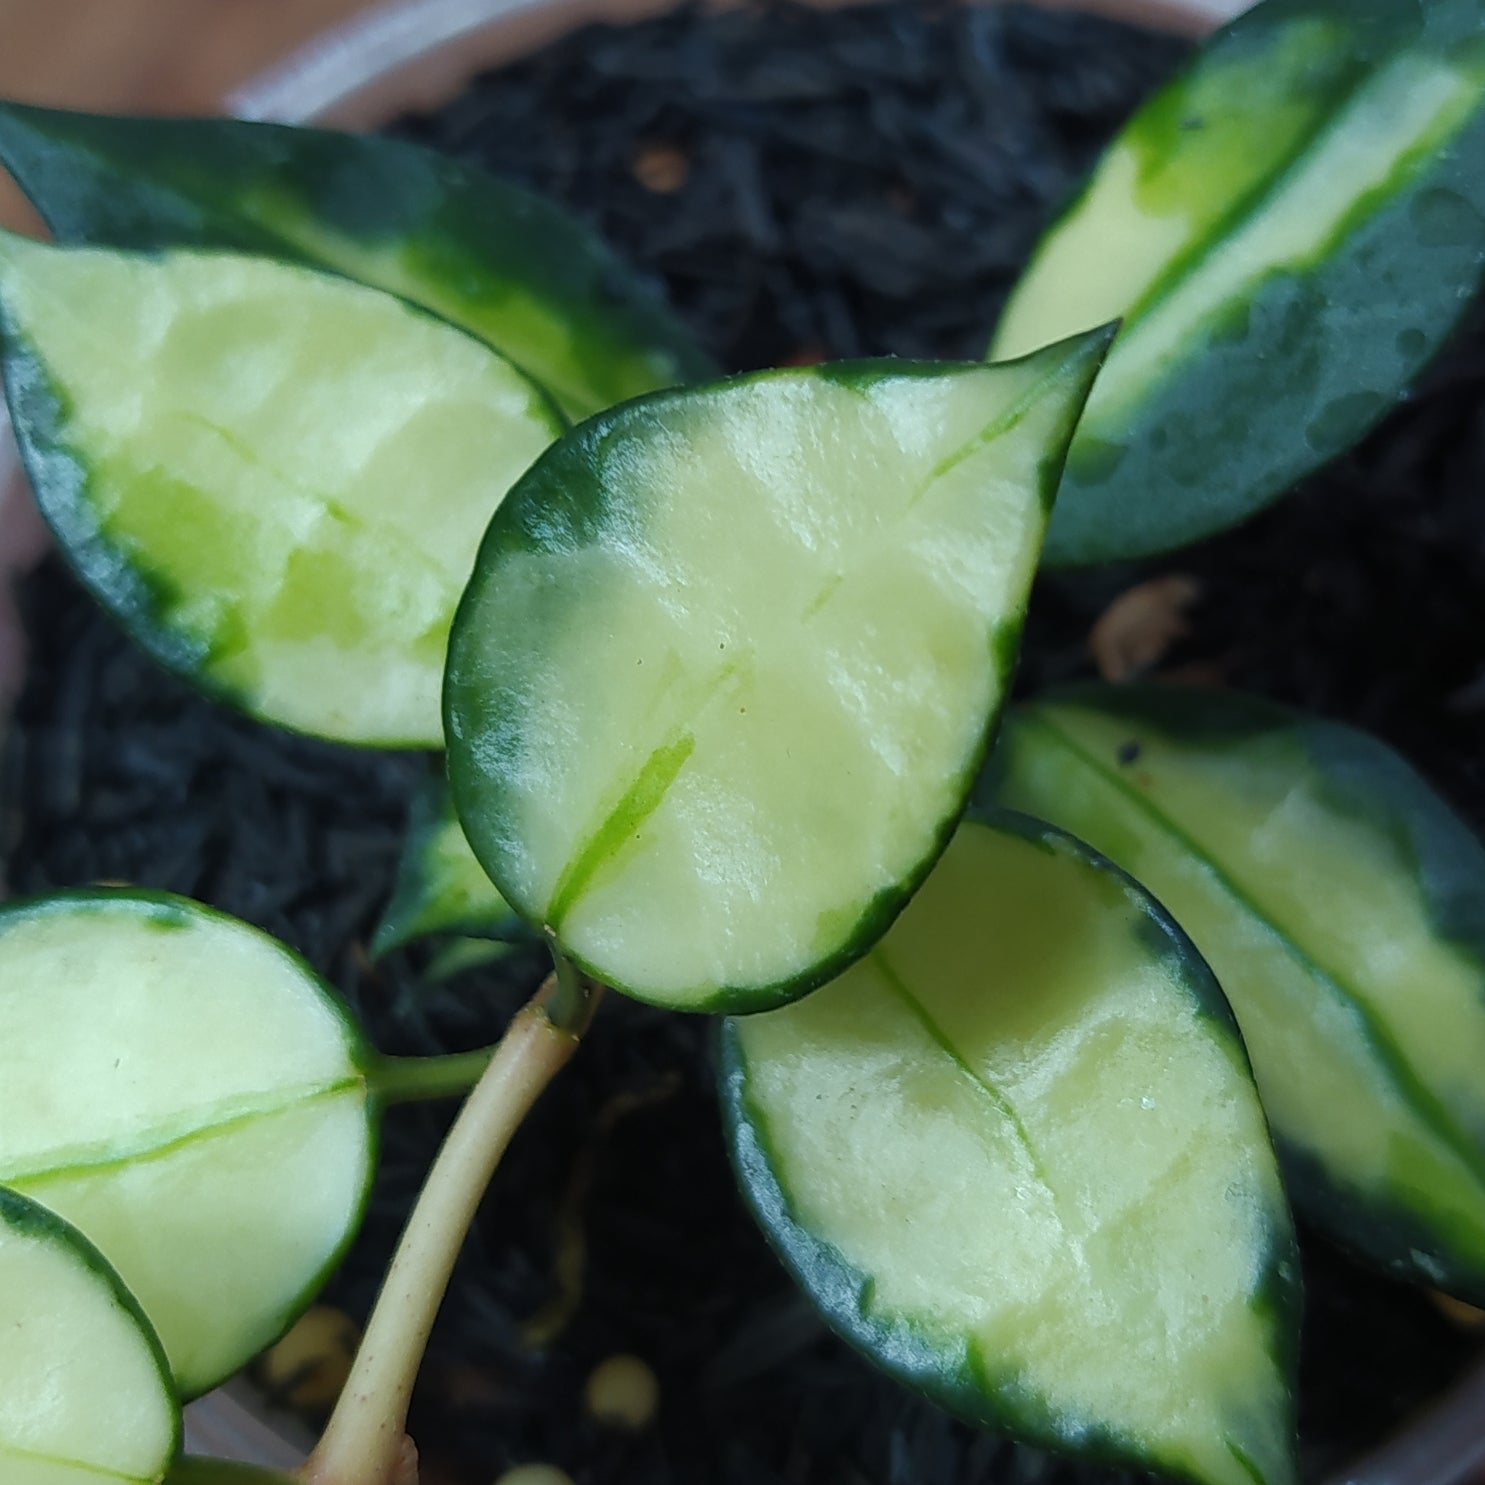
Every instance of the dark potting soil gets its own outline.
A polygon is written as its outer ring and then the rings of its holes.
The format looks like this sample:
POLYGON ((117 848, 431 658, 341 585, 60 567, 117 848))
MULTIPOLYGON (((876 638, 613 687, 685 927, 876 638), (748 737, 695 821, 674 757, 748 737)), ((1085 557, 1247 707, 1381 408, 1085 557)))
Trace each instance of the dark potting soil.
MULTIPOLYGON (((402 133, 471 157, 568 201, 663 286, 723 364, 733 368, 858 354, 976 357, 1029 246, 1125 114, 1183 58, 1184 44, 1096 21, 1022 9, 935 9, 894 3, 857 11, 689 12, 619 30, 590 30, 479 83, 436 116, 403 122, 402 133)), ((581 1054, 542 1102, 495 1179, 435 1335, 412 1427, 439 1476, 484 1485, 509 1462, 550 1460, 583 1485, 1089 1485, 1121 1479, 959 1425, 883 1378, 823 1330, 751 1226, 728 1175, 711 1087, 709 1023, 609 997, 581 1054), (631 1437, 583 1419, 581 1385, 595 1363, 621 1350, 645 1357, 663 1388, 658 1421, 631 1437), (559 1253, 583 1275, 569 1315, 560 1314, 559 1253)), ((496 966, 433 984, 425 948, 371 966, 363 947, 390 889, 408 795, 428 760, 354 752, 276 733, 229 714, 157 671, 51 565, 27 591, 34 660, 0 777, 8 879, 19 892, 119 878, 198 896, 263 926, 302 950, 355 1004, 386 1051, 458 1050, 491 1041, 543 972, 536 953, 520 949, 496 966)), ((1246 687, 1369 727, 1399 747, 1479 829, 1485 825, 1485 334, 1477 325, 1364 448, 1241 530, 1159 562, 1041 580, 1027 637, 1022 689, 1089 674, 1088 628, 1116 595, 1153 576, 1189 574, 1200 594, 1164 667, 1246 687)), ((1473 1346, 1424 1296, 1362 1271, 1318 1240, 1305 1239, 1308 1303, 1301 1392, 1304 1473, 1316 1480, 1377 1440, 1463 1368, 1473 1346)), ((362 1315, 450 1110, 393 1110, 371 1216, 328 1298, 362 1315)))

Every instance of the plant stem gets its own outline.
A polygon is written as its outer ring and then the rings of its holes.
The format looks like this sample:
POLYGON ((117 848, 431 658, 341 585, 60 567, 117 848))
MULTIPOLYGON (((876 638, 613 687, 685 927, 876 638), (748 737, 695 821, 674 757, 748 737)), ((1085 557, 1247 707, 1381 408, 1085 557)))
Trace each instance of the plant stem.
POLYGON ((384 1104, 437 1099, 466 1094, 476 1085, 492 1059, 494 1048, 486 1047, 466 1053, 429 1056, 379 1057, 370 1067, 368 1077, 371 1093, 384 1104))
POLYGON ((582 972, 558 947, 555 938, 548 934, 548 946, 554 965, 554 988, 546 1009, 553 1025, 569 1029, 584 1027, 591 1018, 596 996, 601 986, 582 972))
POLYGON ((414 1380, 456 1257, 489 1179, 515 1130, 543 1090, 574 1052, 586 1023, 566 1028, 555 1027, 544 1006, 556 987, 551 980, 513 1020, 455 1122, 425 1181, 377 1300, 349 1378, 320 1442, 299 1473, 306 1485, 390 1485, 397 1469, 414 1380))

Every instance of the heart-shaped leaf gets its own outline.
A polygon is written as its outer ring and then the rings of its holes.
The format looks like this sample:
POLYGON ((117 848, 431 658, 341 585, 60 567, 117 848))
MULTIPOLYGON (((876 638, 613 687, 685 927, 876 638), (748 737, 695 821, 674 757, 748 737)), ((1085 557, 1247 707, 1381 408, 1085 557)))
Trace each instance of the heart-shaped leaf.
POLYGON ((749 1201, 783 1259, 836 1328, 884 1368, 960 1415, 1045 1444, 1215 1485, 1276 1485, 1293 1477, 1292 1369, 1297 1331, 1297 1260, 1287 1208, 1243 1050, 1216 983, 1185 937, 1143 890, 1074 841, 1033 821, 1010 817, 964 824, 923 888, 878 946, 837 981, 795 1005, 725 1025, 722 1088, 733 1158, 749 1201))
POLYGON ((1184 73, 1146 105, 1112 143, 1083 193, 1047 235, 1007 305, 990 353, 1008 356, 1119 316, 1125 321, 1070 452, 1045 551, 1049 566, 1108 561, 1169 549, 1238 522, 1358 440, 1396 402, 1458 321, 1485 267, 1485 4, 1480 0, 1266 0, 1216 36, 1184 73))
POLYGON ((478 335, 531 375, 575 419, 644 392, 713 375, 715 369, 689 333, 583 223, 552 203, 435 152, 396 140, 238 121, 106 117, 0 104, 0 156, 60 240, 137 248, 196 245, 293 258, 393 292, 478 335))
POLYGON ((55 1210, 85 1233, 123 1277, 159 1334, 182 1393, 193 1396, 218 1383, 278 1335, 310 1299, 358 1223, 369 1183, 375 1146, 367 1070, 375 1064, 344 1009, 307 965, 274 940, 234 920, 182 899, 150 894, 90 892, 9 904, 0 909, 0 1181, 55 1210))
POLYGON ((584 423, 535 465, 492 523, 451 636, 446 705, 450 779, 469 842, 507 900, 592 976, 642 998, 684 1009, 759 1008, 805 992, 861 953, 893 917, 946 843, 1006 690, 1051 495, 1069 435, 1108 338, 1096 333, 1007 366, 876 362, 768 373, 639 400, 584 423))
POLYGON ((163 1478, 180 1445, 181 1416, 165 1357, 139 1306, 95 1248, 77 1231, 43 1207, 0 1186, 0 1478, 8 1485, 98 1485, 102 1482, 152 1485, 163 1478))
POLYGON ((560 418, 533 384, 485 345, 388 295, 332 276, 264 259, 192 252, 147 256, 51 246, 0 235, 0 337, 13 424, 38 501, 69 559, 93 592, 157 659, 257 717, 346 742, 441 747, 439 692, 449 624, 485 525, 510 485, 562 428, 560 418))
POLYGON ((1240 695, 1146 688, 1088 687, 1047 698, 1010 716, 986 782, 991 797, 1071 829, 1140 879, 1173 912, 1217 973, 1239 1019, 1298 1209, 1330 1236, 1392 1271, 1485 1303, 1485 848, 1400 758, 1366 735, 1240 695))

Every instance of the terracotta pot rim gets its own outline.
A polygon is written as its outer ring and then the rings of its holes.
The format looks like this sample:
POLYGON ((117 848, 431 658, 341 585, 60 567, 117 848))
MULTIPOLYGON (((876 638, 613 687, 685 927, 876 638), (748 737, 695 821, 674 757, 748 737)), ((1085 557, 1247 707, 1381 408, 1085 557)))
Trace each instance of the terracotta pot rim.
MULTIPOLYGON (((226 99, 226 111, 243 118, 294 123, 314 120, 349 127, 368 127, 400 111, 428 105, 458 89, 478 71, 533 49, 587 22, 633 20, 672 8, 677 0, 385 0, 304 47, 226 99)), ((1254 0, 1033 0, 1038 4, 1109 15, 1197 37, 1252 5, 1254 0)), ((826 5, 860 3, 856 0, 811 0, 826 5)), ((739 0, 708 0, 724 6, 739 0)))

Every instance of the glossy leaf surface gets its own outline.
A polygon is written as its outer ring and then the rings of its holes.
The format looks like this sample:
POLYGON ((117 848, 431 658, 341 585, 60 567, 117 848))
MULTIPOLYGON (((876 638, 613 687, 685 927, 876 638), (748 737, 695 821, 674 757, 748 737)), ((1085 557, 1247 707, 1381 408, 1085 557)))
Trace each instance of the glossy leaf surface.
POLYGON ((471 845, 507 900, 595 977, 641 998, 686 1009, 760 1009, 821 983, 878 936, 944 846, 1006 690, 1050 497, 1070 432, 1107 340, 1100 333, 1004 367, 886 361, 768 373, 641 400, 584 423, 537 463, 493 521, 452 633, 446 703, 450 782, 471 845))
POLYGON ((884 1368, 962 1416, 1041 1443, 1217 1485, 1273 1484, 1292 1478, 1292 1366, 1298 1320, 1294 1237, 1246 1058, 1215 982, 1188 942, 1145 892, 1068 837, 1021 817, 963 824, 928 881, 879 945, 838 980, 797 1004, 725 1026, 722 1092, 735 1164, 752 1206, 782 1257, 834 1326, 884 1368))
POLYGON ((306 964, 268 936, 182 898, 101 891, 19 902, 0 909, 0 1182, 45 1204, 82 1230, 121 1274, 161 1338, 183 1394, 199 1394, 236 1370, 281 1331, 309 1299, 359 1221, 374 1155, 363 1047, 345 1011, 306 964))
POLYGON ((152 1485, 161 1479, 180 1445, 180 1411, 162 1350, 134 1300, 96 1250, 81 1235, 43 1207, 0 1186, 0 1478, 8 1485, 99 1485, 104 1482, 152 1485))
POLYGON ((0 335, 12 422, 39 503, 68 557, 93 592, 158 660, 256 716, 344 742, 440 747, 439 692, 450 620, 486 523, 511 484, 561 429, 559 416, 531 382, 486 346, 392 297, 328 275, 263 259, 185 251, 154 257, 49 246, 7 236, 0 239, 0 335))
POLYGON ((988 778, 996 800, 1053 820, 1110 856, 1155 893, 1193 938, 1221 981, 1241 1024, 1298 1209, 1336 1240, 1399 1274, 1481 1301, 1485 1296, 1485 894, 1485 849, 1396 754, 1363 734, 1238 695, 1141 688, 1091 687, 1048 698, 1009 717, 988 778))
POLYGON ((417 303, 485 340, 543 385, 575 420, 639 393, 713 375, 714 367, 679 321, 584 224, 554 204, 443 155, 401 141, 240 121, 103 117, 0 104, 0 161, 11 171, 60 240, 136 248, 191 245, 286 257, 344 274, 417 303))
POLYGON ((1142 109, 1111 145, 1082 195, 1045 237, 996 329, 992 356, 1012 355, 1119 316, 1125 322, 1075 440, 1047 542, 1047 563, 1070 566, 1168 550, 1235 523, 1356 442, 1410 385, 1464 311, 1485 264, 1485 4, 1480 0, 1267 0, 1217 35, 1184 73, 1142 109))

